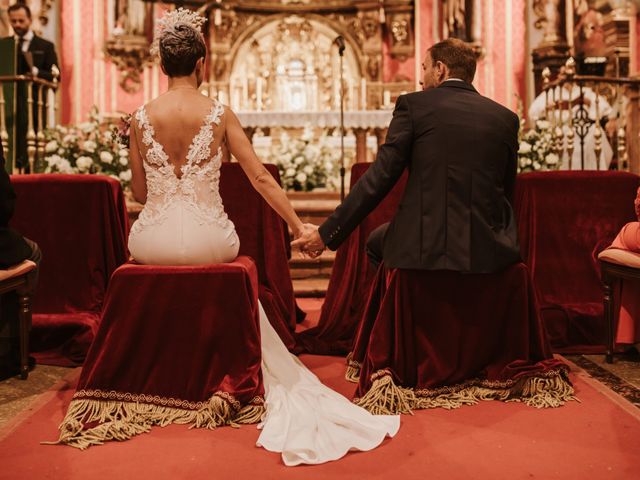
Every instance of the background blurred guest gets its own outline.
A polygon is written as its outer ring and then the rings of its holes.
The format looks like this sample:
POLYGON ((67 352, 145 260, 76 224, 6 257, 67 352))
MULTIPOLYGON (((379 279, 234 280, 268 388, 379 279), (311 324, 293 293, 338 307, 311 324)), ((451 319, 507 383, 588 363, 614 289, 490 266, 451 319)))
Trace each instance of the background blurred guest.
MULTIPOLYGON (((607 170, 613 157, 613 151, 606 136, 604 126, 613 114, 613 110, 609 103, 602 95, 597 95, 590 87, 583 87, 583 103, 589 118, 594 123, 590 126, 584 139, 584 168, 582 168, 582 147, 580 139, 576 131, 574 138, 574 151, 570 160, 565 149, 563 153, 561 169, 568 170, 607 170), (602 151, 600 157, 596 159, 595 146, 595 121, 600 121, 602 128, 602 151)), ((564 127, 565 141, 569 128, 569 100, 571 104, 571 113, 574 117, 579 108, 580 96, 580 89, 576 84, 570 89, 566 84, 562 87, 555 87, 555 105, 553 101, 553 92, 549 91, 548 115, 546 110, 547 103, 545 91, 541 93, 533 102, 530 107, 528 113, 532 127, 536 121, 545 118, 552 122, 561 122, 564 127)))
MULTIPOLYGON (((17 47, 17 69, 16 74, 38 77, 48 81, 53 80, 52 67, 59 64, 53 43, 35 34, 31 28, 32 20, 32 15, 29 6, 19 3, 9 6, 8 11, 9 20, 14 33, 13 38, 17 47)), ((16 158, 15 163, 17 168, 28 168, 27 143, 26 139, 28 120, 26 105, 26 87, 23 82, 18 89, 16 117, 17 134, 16 139, 16 158)), ((37 104, 34 104, 34 126, 38 125, 38 113, 37 104)), ((34 101, 37 102, 37 87, 34 86, 34 101)), ((43 118, 43 127, 47 119, 43 118)))
MULTIPOLYGON (((622 283, 621 302, 616 342, 623 344, 633 344, 640 343, 640 282, 626 279, 622 283)), ((624 226, 610 247, 626 250, 640 254, 640 187, 635 202, 635 210, 639 221, 629 223, 624 226)))

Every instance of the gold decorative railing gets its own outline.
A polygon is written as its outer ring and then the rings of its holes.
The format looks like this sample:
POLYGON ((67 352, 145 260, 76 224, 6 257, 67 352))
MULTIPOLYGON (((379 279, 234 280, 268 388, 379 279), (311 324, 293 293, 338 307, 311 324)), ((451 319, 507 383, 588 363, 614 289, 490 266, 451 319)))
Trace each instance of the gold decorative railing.
MULTIPOLYGON (((45 127, 54 127, 57 117, 57 106, 56 95, 59 85, 58 79, 59 73, 57 69, 53 73, 53 81, 49 81, 36 77, 21 75, 0 76, 0 134, 5 159, 9 154, 9 126, 7 121, 8 111, 14 122, 15 135, 26 135, 27 154, 29 169, 32 174, 39 159, 44 157, 45 140, 44 131, 47 118, 50 123, 45 127), (25 105, 20 105, 15 101, 9 106, 5 100, 5 88, 7 84, 13 85, 13 95, 15 99, 20 84, 26 84, 26 94, 25 105), (17 131, 16 121, 18 109, 27 107, 27 119, 26 131, 17 131)), ((13 173, 25 173, 24 166, 13 173)), ((12 142, 12 147, 16 149, 16 142, 12 142)))
POLYGON ((585 156, 591 147, 585 141, 589 134, 593 135, 593 149, 596 159, 596 168, 601 169, 604 140, 609 140, 613 155, 611 162, 611 168, 640 174, 640 78, 628 78, 576 75, 574 60, 569 58, 560 76, 555 81, 550 81, 550 72, 548 68, 543 71, 543 90, 545 97, 545 105, 543 117, 549 122, 554 152, 561 158, 568 158, 570 163, 576 148, 580 148, 580 169, 585 170, 585 156), (605 105, 612 107, 605 126, 603 111, 605 105))

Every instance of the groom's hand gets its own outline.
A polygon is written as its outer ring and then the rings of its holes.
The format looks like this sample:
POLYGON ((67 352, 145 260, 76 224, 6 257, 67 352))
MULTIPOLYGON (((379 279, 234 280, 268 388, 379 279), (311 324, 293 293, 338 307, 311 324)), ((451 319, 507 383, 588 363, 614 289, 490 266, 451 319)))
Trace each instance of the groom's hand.
POLYGON ((302 234, 295 240, 291 244, 292 248, 298 248, 303 254, 307 254, 312 258, 316 258, 322 253, 325 248, 325 246, 320 236, 316 225, 309 224, 305 224, 302 234))

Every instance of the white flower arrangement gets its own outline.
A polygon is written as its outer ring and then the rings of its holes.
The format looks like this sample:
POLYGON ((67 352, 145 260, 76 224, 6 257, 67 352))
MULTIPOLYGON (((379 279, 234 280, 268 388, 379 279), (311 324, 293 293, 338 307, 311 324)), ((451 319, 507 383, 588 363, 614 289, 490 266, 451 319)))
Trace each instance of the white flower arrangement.
POLYGON ((105 126, 100 124, 98 110, 94 107, 90 113, 89 121, 73 126, 58 126, 45 130, 45 153, 43 169, 44 173, 65 173, 98 174, 107 175, 120 181, 124 188, 128 188, 131 178, 131 172, 129 168, 128 149, 124 139, 115 125, 111 124, 105 126))
POLYGON ((553 131, 549 122, 545 120, 539 120, 535 122, 535 127, 527 130, 524 129, 524 123, 522 120, 519 135, 518 166, 518 171, 523 172, 553 170, 559 169, 561 163, 561 159, 555 150, 554 143, 553 131))
POLYGON ((310 127, 306 127, 301 137, 293 139, 285 132, 281 135, 279 145, 272 148, 269 157, 269 161, 277 165, 283 186, 286 190, 305 191, 320 189, 337 190, 339 177, 340 150, 327 145, 327 137, 324 132, 316 143, 312 143, 313 133, 310 127))

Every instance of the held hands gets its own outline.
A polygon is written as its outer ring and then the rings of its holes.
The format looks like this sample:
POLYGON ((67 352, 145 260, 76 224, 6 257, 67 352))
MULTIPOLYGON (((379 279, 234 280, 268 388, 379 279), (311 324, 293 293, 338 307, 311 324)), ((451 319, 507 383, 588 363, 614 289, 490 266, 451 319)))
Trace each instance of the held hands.
POLYGON ((312 224, 303 224, 302 228, 295 234, 295 239, 291 244, 292 248, 299 249, 303 255, 307 254, 312 258, 316 258, 322 253, 325 248, 325 246, 319 234, 317 226, 312 224))

